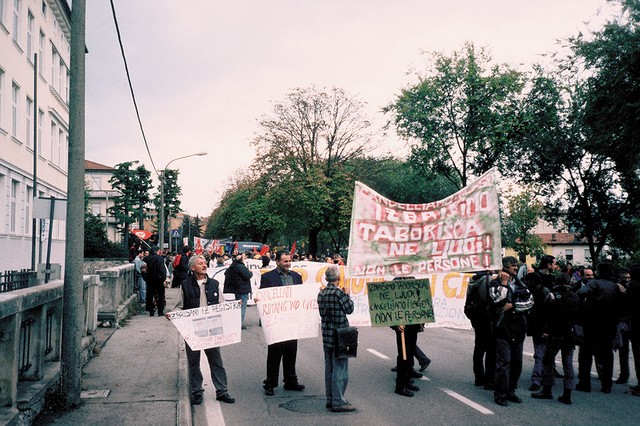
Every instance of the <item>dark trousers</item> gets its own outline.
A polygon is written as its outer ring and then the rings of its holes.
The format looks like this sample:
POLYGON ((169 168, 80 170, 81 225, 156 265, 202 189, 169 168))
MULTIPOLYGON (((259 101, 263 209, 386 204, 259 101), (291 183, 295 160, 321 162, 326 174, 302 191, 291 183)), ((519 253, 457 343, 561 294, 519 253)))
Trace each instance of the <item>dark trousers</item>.
POLYGON ((611 389, 613 381, 612 377, 613 373, 613 359, 614 359, 612 346, 616 331, 616 325, 607 327, 589 328, 585 327, 585 334, 584 343, 581 345, 579 353, 579 382, 584 385, 590 385, 591 379, 590 375, 594 356, 597 364, 601 367, 597 369, 603 389, 611 389))
POLYGON ((166 304, 165 296, 165 292, 164 281, 160 281, 149 279, 147 283, 146 310, 153 313, 157 307, 158 312, 163 312, 166 304))
POLYGON ((407 325, 403 334, 398 330, 395 330, 398 355, 397 356, 397 363, 396 390, 400 390, 409 384, 414 365, 414 361, 417 339, 417 330, 420 326, 412 325, 407 325), (403 358, 402 341, 402 334, 404 335, 406 358, 403 358))
POLYGON ((495 353, 495 338, 493 334, 490 322, 487 320, 485 321, 473 321, 472 325, 474 329, 475 337, 473 355, 473 370, 476 382, 485 384, 490 384, 494 383, 495 377, 496 356, 495 353))
POLYGON ((573 359, 575 348, 573 343, 562 340, 554 339, 549 339, 546 344, 542 362, 543 368, 542 385, 554 387, 555 377, 555 359, 558 352, 561 352, 563 371, 563 385, 564 389, 572 390, 575 389, 575 375, 573 365, 573 359))
POLYGON ((185 342, 191 391, 193 393, 199 393, 203 392, 203 377, 200 366, 201 352, 204 352, 207 358, 213 383, 216 390, 216 396, 221 396, 227 394, 228 390, 226 372, 224 368, 219 347, 195 351, 191 350, 188 344, 185 342))
POLYGON ((623 321, 620 327, 621 339, 622 346, 618 349, 620 368, 620 372, 619 379, 629 379, 630 375, 630 371, 629 354, 630 350, 629 325, 629 321, 623 321))
POLYGON ((268 345, 267 364, 267 377, 263 382, 265 388, 274 388, 278 386, 279 371, 282 360, 284 381, 285 386, 295 385, 298 384, 298 380, 295 367, 297 352, 297 340, 289 340, 268 345))
POLYGON ((522 371, 523 357, 523 339, 507 339, 499 337, 495 339, 496 357, 495 384, 495 388, 494 397, 504 399, 509 394, 513 394, 517 388, 518 381, 522 371))

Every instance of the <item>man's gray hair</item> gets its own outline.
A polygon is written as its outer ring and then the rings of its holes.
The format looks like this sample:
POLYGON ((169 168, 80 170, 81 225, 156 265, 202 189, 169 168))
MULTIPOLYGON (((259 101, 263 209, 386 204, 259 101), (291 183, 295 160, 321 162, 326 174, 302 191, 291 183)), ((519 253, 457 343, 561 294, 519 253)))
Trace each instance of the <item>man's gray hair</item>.
POLYGON ((206 263, 206 258, 202 255, 194 255, 189 258, 189 262, 188 265, 190 270, 192 270, 193 266, 194 266, 197 259, 200 258, 204 259, 206 263))

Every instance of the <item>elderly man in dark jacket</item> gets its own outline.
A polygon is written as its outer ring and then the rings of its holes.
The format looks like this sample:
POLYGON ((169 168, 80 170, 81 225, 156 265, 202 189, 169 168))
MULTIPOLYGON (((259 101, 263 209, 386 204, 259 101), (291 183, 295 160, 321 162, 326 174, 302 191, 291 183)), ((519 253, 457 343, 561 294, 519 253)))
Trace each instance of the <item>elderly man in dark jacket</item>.
POLYGON ((249 293, 251 293, 251 279, 253 275, 249 270, 244 263, 244 261, 247 257, 246 252, 235 256, 232 263, 225 272, 224 293, 233 293, 236 300, 240 300, 242 304, 241 311, 241 319, 242 329, 247 329, 246 325, 244 324, 245 314, 249 293))
MULTIPOLYGON (((207 276, 207 263, 205 257, 197 254, 189 259, 189 267, 192 272, 182 284, 183 301, 182 309, 191 309, 220 303, 219 282, 207 276)), ((203 349, 208 361, 214 386, 216 390, 216 400, 227 403, 234 403, 235 399, 228 395, 227 378, 219 347, 203 349)), ((185 341, 191 390, 192 394, 191 400, 194 405, 202 404, 203 399, 203 378, 200 366, 200 359, 201 351, 193 351, 185 341)))

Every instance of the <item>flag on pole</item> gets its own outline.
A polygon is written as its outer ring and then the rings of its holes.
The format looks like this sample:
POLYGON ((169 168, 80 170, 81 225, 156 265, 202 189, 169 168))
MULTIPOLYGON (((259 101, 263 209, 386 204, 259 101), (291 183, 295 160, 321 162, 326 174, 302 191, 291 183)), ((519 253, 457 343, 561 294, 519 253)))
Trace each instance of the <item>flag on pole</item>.
POLYGON ((293 256, 295 254, 297 247, 296 241, 295 240, 291 248, 290 255, 291 256, 293 256))

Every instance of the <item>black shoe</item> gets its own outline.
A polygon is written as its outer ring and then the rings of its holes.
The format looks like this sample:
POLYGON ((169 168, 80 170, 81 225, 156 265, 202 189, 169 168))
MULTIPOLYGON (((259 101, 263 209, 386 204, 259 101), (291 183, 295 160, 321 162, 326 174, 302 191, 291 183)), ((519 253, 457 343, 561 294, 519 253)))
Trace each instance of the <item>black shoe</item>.
POLYGON ((410 374, 410 377, 413 378, 422 378, 423 376, 423 374, 418 372, 414 370, 412 370, 410 374))
POLYGON ((203 395, 201 392, 197 392, 192 394, 191 403, 194 405, 198 405, 202 404, 203 400, 203 395))
POLYGON ((603 386, 601 389, 601 392, 606 394, 610 394, 611 392, 611 387, 607 387, 603 386))
POLYGON ((556 369, 554 369, 554 374, 556 378, 564 378, 564 375, 561 373, 556 369))
POLYGON ((247 328, 247 326, 246 325, 242 325, 241 328, 242 330, 246 330, 247 328))
POLYGON ((419 371, 422 372, 428 368, 431 362, 430 358, 429 360, 420 366, 419 371))
POLYGON ((486 383, 484 386, 484 390, 495 390, 495 384, 493 383, 486 383))
POLYGON ((294 384, 284 385, 284 389, 294 391, 301 391, 305 389, 305 386, 301 384, 296 383, 294 384))
POLYGON ((617 384, 627 384, 629 379, 621 376, 614 382, 617 384))
POLYGON ((478 379, 477 378, 474 382, 474 386, 484 386, 485 384, 484 380, 478 379))
POLYGON ((151 317, 153 317, 155 312, 154 311, 150 311, 149 313, 151 317))
POLYGON ((572 403, 571 399, 562 395, 564 396, 559 396, 557 399, 558 401, 563 403, 567 405, 571 405, 572 403))
POLYGON ((405 389, 407 389, 411 391, 419 391, 420 389, 419 387, 411 384, 407 384, 405 387, 405 389))
POLYGON ((515 393, 510 393, 512 394, 507 394, 506 399, 507 401, 515 403, 522 403, 522 399, 518 397, 515 393))
POLYGON ((635 385, 637 386, 629 386, 629 389, 632 391, 640 391, 640 385, 635 385))
POLYGON ((395 392, 396 394, 407 397, 412 397, 414 396, 414 392, 411 391, 406 388, 401 388, 403 389, 396 389, 395 392))
POLYGON ((394 367, 392 368, 391 369, 392 372, 397 372, 397 367, 394 367))
POLYGON ((274 394, 274 389, 270 387, 265 387, 264 390, 264 394, 267 396, 273 396, 274 394))
POLYGON ((216 400, 231 404, 234 403, 235 403, 235 399, 231 397, 227 394, 223 394, 225 395, 218 396, 217 395, 216 400))
POLYGON ((325 406, 327 409, 331 409, 332 408, 332 404, 331 402, 327 402, 325 405, 325 406))
POLYGON ((576 385, 575 389, 582 392, 591 392, 591 385, 589 384, 585 384, 580 382, 576 385))
POLYGON ((539 391, 541 389, 540 385, 536 384, 532 384, 529 388, 528 390, 534 392, 539 391))
POLYGON ((505 399, 501 398, 496 398, 498 397, 494 398, 495 403, 500 406, 504 406, 504 407, 508 406, 508 402, 505 399))
POLYGON ((540 392, 532 393, 531 396, 532 398, 537 399, 553 399, 553 398, 552 394, 548 393, 546 393, 543 391, 538 391, 540 392))
POLYGON ((158 317, 160 317, 164 316, 163 311, 158 311, 158 317))

